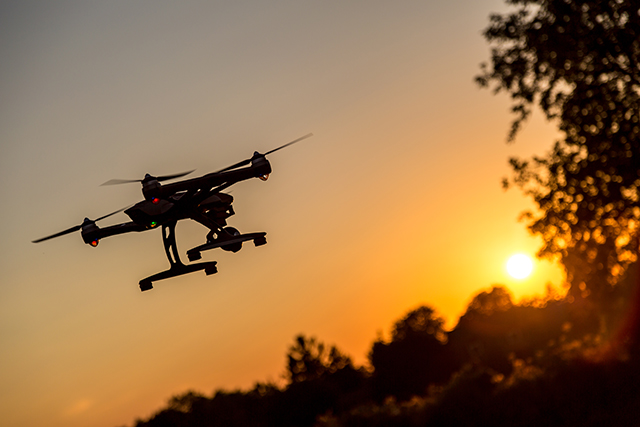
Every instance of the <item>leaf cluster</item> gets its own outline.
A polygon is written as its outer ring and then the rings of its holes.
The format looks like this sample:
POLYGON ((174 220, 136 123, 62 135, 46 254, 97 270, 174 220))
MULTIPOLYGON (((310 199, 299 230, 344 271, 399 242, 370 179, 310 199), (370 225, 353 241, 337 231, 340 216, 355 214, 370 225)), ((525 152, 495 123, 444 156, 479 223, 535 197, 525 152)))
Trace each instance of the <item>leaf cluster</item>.
POLYGON ((334 346, 327 348, 324 343, 320 342, 314 337, 307 337, 300 335, 295 338, 295 344, 290 347, 287 355, 288 363, 287 375, 289 380, 293 383, 319 379, 327 375, 333 374, 347 367, 354 368, 350 358, 342 353, 334 346))

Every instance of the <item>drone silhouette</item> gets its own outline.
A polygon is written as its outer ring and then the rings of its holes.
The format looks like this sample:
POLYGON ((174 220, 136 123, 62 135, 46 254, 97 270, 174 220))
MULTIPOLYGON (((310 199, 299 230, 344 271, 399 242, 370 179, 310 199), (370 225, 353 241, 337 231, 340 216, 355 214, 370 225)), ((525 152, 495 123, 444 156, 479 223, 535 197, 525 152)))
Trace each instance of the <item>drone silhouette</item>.
POLYGON ((146 175, 142 180, 124 180, 116 179, 105 182, 101 185, 112 185, 136 182, 142 183, 143 200, 130 207, 117 210, 94 220, 87 218, 80 224, 49 236, 32 241, 37 243, 79 231, 85 243, 96 248, 101 238, 132 232, 140 232, 161 227, 165 251, 170 264, 169 269, 145 278, 139 281, 141 291, 153 289, 153 282, 202 270, 209 276, 217 272, 216 261, 185 264, 180 260, 176 243, 175 228, 178 220, 189 219, 194 220, 209 229, 205 243, 187 251, 187 258, 192 262, 201 259, 201 252, 216 248, 236 253, 241 249, 243 242, 253 240, 255 247, 266 244, 266 232, 241 234, 236 228, 228 226, 226 220, 235 213, 232 206, 233 196, 222 191, 241 181, 256 178, 266 181, 272 171, 271 166, 266 156, 311 136, 308 134, 295 140, 262 154, 255 151, 252 157, 217 171, 195 178, 163 185, 161 182, 183 177, 194 171, 190 171, 171 175, 157 176, 146 175), (132 221, 101 228, 95 223, 123 211, 132 221))

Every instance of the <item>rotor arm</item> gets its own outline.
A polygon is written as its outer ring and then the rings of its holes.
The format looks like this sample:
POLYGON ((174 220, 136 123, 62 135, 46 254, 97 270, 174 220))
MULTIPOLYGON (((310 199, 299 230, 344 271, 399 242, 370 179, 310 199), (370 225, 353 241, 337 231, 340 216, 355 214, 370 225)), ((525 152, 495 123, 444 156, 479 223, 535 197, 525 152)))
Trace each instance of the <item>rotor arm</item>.
POLYGON ((87 232, 82 232, 82 237, 85 243, 92 244, 92 242, 96 242, 103 238, 131 232, 140 232, 148 229, 143 225, 137 224, 134 222, 128 222, 101 228, 96 228, 87 232))
POLYGON ((178 192, 200 189, 205 191, 221 185, 221 189, 226 188, 238 182, 257 177, 265 176, 271 173, 272 170, 269 161, 262 155, 251 160, 251 165, 244 168, 220 172, 215 172, 204 175, 198 178, 194 178, 179 182, 169 184, 165 184, 154 190, 153 196, 160 197, 168 197, 178 192))

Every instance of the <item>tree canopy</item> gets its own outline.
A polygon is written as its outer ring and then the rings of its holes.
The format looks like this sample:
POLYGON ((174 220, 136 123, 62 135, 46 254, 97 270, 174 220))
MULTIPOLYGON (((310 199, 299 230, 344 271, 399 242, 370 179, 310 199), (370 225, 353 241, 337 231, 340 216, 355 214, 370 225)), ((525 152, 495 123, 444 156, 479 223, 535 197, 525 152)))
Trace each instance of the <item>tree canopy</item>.
POLYGON ((329 374, 333 374, 345 368, 353 368, 351 359, 338 350, 335 346, 331 346, 328 350, 324 343, 318 341, 313 337, 308 338, 303 335, 300 335, 295 338, 295 344, 290 347, 287 355, 288 363, 287 376, 292 383, 314 380, 329 374))
POLYGON ((640 211, 640 4, 634 1, 506 0, 517 9, 504 15, 492 15, 483 35, 492 46, 491 65, 484 64, 477 80, 479 85, 510 93, 515 117, 508 139, 512 141, 536 104, 549 119, 556 121, 563 136, 546 155, 529 159, 510 159, 514 174, 504 185, 514 183, 532 197, 538 208, 536 213, 525 213, 530 231, 541 236, 545 242, 538 255, 550 257, 559 255, 566 269, 572 293, 602 297, 631 263, 637 259, 640 211))

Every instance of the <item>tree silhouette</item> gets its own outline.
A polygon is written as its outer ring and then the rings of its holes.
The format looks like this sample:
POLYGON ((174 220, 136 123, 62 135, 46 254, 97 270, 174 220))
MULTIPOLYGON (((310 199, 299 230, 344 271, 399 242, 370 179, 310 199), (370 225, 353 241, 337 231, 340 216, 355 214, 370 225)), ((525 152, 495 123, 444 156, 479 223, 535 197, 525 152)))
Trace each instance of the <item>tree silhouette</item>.
POLYGON ((582 340, 586 335, 599 333, 600 317, 588 303, 582 301, 571 304, 562 300, 539 301, 527 304, 513 304, 509 291, 501 286, 494 286, 491 290, 481 292, 474 297, 454 329, 448 335, 448 358, 458 361, 456 370, 463 369, 466 364, 480 366, 505 377, 513 374, 519 363, 524 362, 542 367, 549 363, 549 356, 563 352, 568 342, 578 350, 582 350, 582 340))
POLYGON ((504 184, 515 183, 538 204, 538 214, 526 213, 529 229, 543 238, 544 244, 538 255, 551 257, 559 255, 566 269, 573 296, 593 294, 596 300, 603 300, 629 264, 637 259, 640 216, 640 25, 639 5, 636 1, 507 0, 518 9, 505 15, 493 15, 484 35, 493 47, 490 67, 483 63, 483 72, 477 79, 480 85, 509 93, 513 101, 512 109, 516 116, 508 139, 512 140, 536 103, 549 120, 556 120, 563 136, 545 156, 525 160, 512 158, 513 178, 504 184))
POLYGON ((436 315, 435 311, 430 307, 422 306, 410 312, 402 319, 395 323, 392 333, 391 342, 386 343, 378 339, 373 345, 369 358, 374 369, 373 382, 375 396, 380 400, 390 395, 394 396, 401 400, 408 400, 411 396, 424 394, 429 384, 447 381, 452 373, 449 361, 444 356, 446 336, 443 326, 445 321, 436 315))
POLYGON ((474 296, 453 330, 447 333, 443 328, 443 321, 432 308, 423 306, 409 312, 393 325, 390 342, 375 341, 369 355, 374 370, 356 369, 349 358, 336 348, 304 335, 296 336, 286 355, 287 384, 281 388, 269 383, 259 383, 249 391, 217 391, 210 397, 191 391, 172 397, 164 408, 145 421, 139 420, 135 427, 181 426, 186 427, 273 427, 403 426, 448 425, 480 426, 545 425, 637 425, 640 418, 640 347, 628 344, 638 331, 640 293, 636 293, 638 281, 637 264, 614 290, 627 300, 626 310, 596 311, 591 301, 583 299, 570 303, 565 299, 550 298, 515 304, 506 288, 495 286, 474 296), (620 333, 608 337, 601 330, 603 316, 619 317, 620 333))
POLYGON ((477 294, 468 305, 467 310, 467 314, 473 313, 477 314, 488 315, 498 311, 504 311, 513 308, 512 297, 509 291, 505 288, 501 286, 494 286, 489 292, 483 291, 477 294))
POLYGON ((353 366, 351 359, 334 346, 329 347, 315 338, 299 335, 295 339, 287 354, 287 376, 291 382, 282 394, 278 406, 278 422, 274 425, 285 426, 312 426, 318 416, 328 411, 339 412, 352 405, 352 401, 359 399, 364 383, 364 371, 353 366))
POLYGON ((295 338, 295 344, 290 347, 287 355, 288 363, 288 370, 287 374, 288 378, 292 383, 315 380, 323 377, 328 374, 332 374, 347 367, 353 367, 352 363, 350 358, 342 353, 333 345, 328 350, 323 343, 318 341, 313 337, 308 338, 303 335, 300 335, 295 338))

